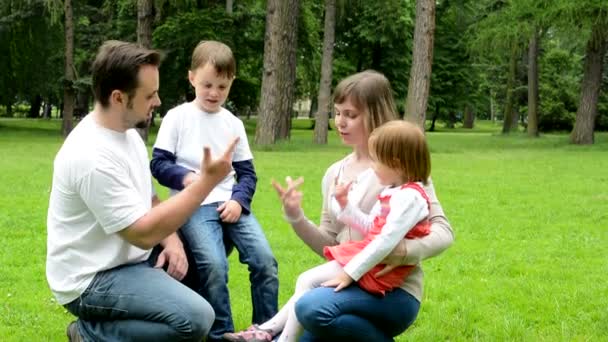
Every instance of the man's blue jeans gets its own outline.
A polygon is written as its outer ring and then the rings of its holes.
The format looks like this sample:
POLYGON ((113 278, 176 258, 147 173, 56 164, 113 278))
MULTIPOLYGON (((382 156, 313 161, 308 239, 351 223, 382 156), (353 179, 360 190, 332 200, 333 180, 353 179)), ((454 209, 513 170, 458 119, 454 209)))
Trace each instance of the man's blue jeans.
POLYGON ((214 319, 214 312, 208 302, 193 291, 169 276, 161 269, 153 268, 151 261, 121 266, 98 273, 82 295, 64 306, 73 314, 79 317, 77 323, 79 332, 86 341, 202 341, 209 331, 214 319))
POLYGON ((387 293, 384 297, 373 295, 354 284, 338 292, 334 292, 334 288, 319 287, 311 290, 303 295, 296 303, 295 311, 298 319, 305 331, 299 342, 322 341, 372 341, 376 342, 393 341, 393 337, 398 335, 407 329, 415 320, 420 306, 418 300, 402 289, 396 289, 387 293))
POLYGON ((228 265, 226 250, 233 245, 238 249, 240 263, 247 264, 250 273, 251 293, 253 311, 252 316, 253 323, 262 323, 274 316, 278 309, 278 270, 277 263, 271 251, 270 246, 260 226, 253 214, 246 215, 242 214, 239 220, 234 223, 226 223, 221 221, 217 209, 220 203, 212 203, 200 207, 180 230, 182 236, 196 264, 190 267, 196 267, 200 281, 198 293, 209 301, 215 312, 216 316, 208 338, 209 341, 222 340, 223 333, 234 331, 228 287, 228 265))

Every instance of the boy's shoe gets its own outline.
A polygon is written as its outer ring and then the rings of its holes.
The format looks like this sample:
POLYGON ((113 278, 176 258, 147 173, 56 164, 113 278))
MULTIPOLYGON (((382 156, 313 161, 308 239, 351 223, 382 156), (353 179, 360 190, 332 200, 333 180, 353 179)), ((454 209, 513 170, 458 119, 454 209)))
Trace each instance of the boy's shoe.
POLYGON ((68 326, 66 330, 67 337, 69 342, 82 342, 84 341, 78 330, 77 324, 76 321, 72 321, 68 326))
POLYGON ((227 341, 236 342, 270 342, 273 340, 273 336, 269 330, 260 329, 258 325, 255 324, 250 326, 247 330, 238 332, 230 333, 223 333, 223 339, 227 341))

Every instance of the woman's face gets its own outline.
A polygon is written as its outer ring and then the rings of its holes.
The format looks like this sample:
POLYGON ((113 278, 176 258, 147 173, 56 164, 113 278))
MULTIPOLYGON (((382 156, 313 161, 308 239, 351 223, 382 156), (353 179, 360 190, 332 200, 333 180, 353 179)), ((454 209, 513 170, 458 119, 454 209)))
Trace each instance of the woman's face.
POLYGON ((363 145, 367 145, 369 134, 365 128, 364 119, 365 113, 361 110, 353 105, 348 97, 344 102, 339 104, 338 103, 334 104, 335 110, 335 124, 338 132, 344 144, 351 146, 363 145))

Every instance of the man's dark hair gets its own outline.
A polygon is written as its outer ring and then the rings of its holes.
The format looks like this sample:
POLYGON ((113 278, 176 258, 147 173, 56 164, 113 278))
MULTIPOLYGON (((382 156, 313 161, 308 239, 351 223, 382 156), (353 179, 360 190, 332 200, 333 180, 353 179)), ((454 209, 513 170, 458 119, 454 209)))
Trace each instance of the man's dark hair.
POLYGON ((109 104, 109 97, 113 90, 119 90, 133 96, 138 85, 138 73, 142 65, 148 65, 159 66, 162 59, 161 53, 157 51, 148 49, 136 44, 114 40, 110 40, 103 43, 98 52, 92 67, 92 85, 95 98, 105 109, 109 104))

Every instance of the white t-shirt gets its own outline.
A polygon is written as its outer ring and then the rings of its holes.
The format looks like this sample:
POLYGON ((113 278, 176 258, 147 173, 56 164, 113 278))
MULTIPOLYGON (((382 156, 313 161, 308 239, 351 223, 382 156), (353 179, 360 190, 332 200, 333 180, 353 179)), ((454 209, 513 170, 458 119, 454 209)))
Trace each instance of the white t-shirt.
POLYGON ((69 135, 55 158, 53 178, 47 220, 48 233, 46 274, 51 289, 60 304, 67 304, 80 296, 92 281, 96 273, 121 265, 143 261, 149 257, 150 251, 137 248, 119 236, 117 232, 128 227, 148 212, 151 208, 152 188, 146 147, 136 131, 132 129, 122 133, 100 127, 89 114, 75 128, 69 135))
MULTIPOLYGON (((194 102, 188 102, 169 110, 163 119, 157 137, 154 148, 165 150, 176 156, 176 164, 196 172, 200 172, 200 165, 203 154, 203 146, 210 146, 212 158, 217 158, 223 153, 232 139, 238 136, 240 139, 235 149, 232 160, 236 162, 254 159, 253 158, 248 142, 245 129, 242 121, 227 110, 222 107, 218 113, 208 113, 198 108, 194 102)), ((233 169, 212 191, 205 199, 202 204, 228 201, 231 197, 233 187, 235 183, 235 173, 233 169)), ((171 195, 176 194, 177 190, 171 189, 171 195)))

